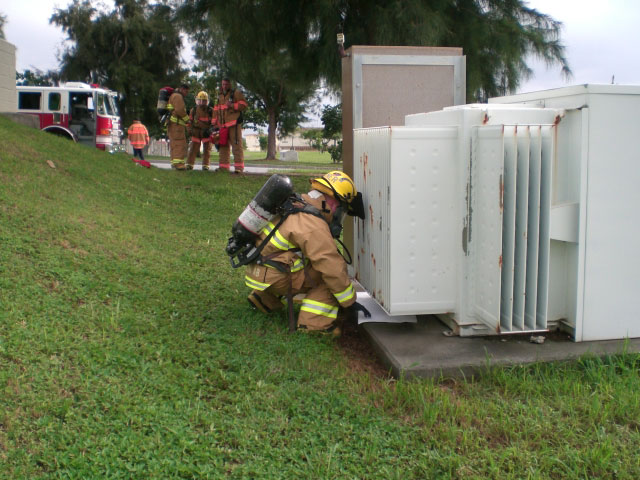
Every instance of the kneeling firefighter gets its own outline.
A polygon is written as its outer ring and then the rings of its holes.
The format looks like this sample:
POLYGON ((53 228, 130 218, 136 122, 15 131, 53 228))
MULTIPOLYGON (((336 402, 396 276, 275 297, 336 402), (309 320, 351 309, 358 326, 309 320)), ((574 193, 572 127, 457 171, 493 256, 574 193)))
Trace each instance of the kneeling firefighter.
POLYGON ((289 330, 317 331, 339 335, 344 318, 357 319, 358 310, 370 317, 368 310, 356 302, 356 291, 347 271, 347 263, 338 249, 334 239, 339 239, 345 214, 365 219, 362 198, 350 177, 341 171, 332 171, 319 178, 311 179, 311 191, 302 195, 294 194, 290 178, 280 175, 273 175, 262 188, 234 225, 227 249, 233 267, 247 265, 245 283, 252 291, 247 299, 253 307, 265 313, 281 310, 285 299, 289 310, 289 330), (299 293, 305 294, 296 323, 293 313, 293 296, 299 293))

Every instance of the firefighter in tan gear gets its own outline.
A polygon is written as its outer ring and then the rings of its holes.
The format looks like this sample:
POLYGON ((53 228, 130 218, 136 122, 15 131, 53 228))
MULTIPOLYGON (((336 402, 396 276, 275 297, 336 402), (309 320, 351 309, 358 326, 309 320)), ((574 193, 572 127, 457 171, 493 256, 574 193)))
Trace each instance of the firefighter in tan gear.
POLYGON ((203 144, 202 165, 202 170, 208 171, 210 167, 210 157, 212 145, 211 139, 208 130, 214 117, 213 108, 209 106, 209 95, 204 91, 200 91, 196 96, 196 107, 192 108, 189 114, 189 120, 191 124, 191 140, 187 162, 187 170, 193 170, 197 154, 203 144))
POLYGON ((229 78, 224 78, 221 83, 221 89, 218 95, 217 105, 214 107, 215 117, 211 124, 219 129, 219 170, 230 172, 230 153, 233 152, 234 160, 234 173, 242 173, 244 169, 244 157, 242 141, 242 113, 247 107, 247 103, 245 97, 239 89, 232 89, 229 78))
POLYGON ((174 91, 169 98, 167 105, 170 115, 167 128, 167 134, 169 138, 170 146, 171 167, 178 170, 186 170, 185 161, 187 155, 187 143, 186 130, 189 125, 189 117, 186 110, 185 99, 189 91, 189 86, 183 83, 179 88, 174 91))
MULTIPOLYGON (((245 284, 253 289, 248 298, 251 305, 264 313, 282 309, 284 297, 291 301, 292 296, 301 293, 305 294, 297 320, 297 329, 340 335, 344 315, 338 315, 342 308, 356 317, 358 309, 368 315, 368 311, 356 302, 356 291, 347 271, 347 264, 338 250, 334 239, 339 237, 345 212, 364 218, 361 196, 357 196, 356 188, 349 176, 337 170, 311 181, 311 191, 301 197, 306 204, 312 206, 319 215, 300 212, 288 215, 261 252, 261 261, 247 265, 245 284), (360 206, 358 214, 350 211, 351 203, 357 198, 360 206)), ((259 242, 265 239, 278 222, 277 216, 263 230, 259 242)))

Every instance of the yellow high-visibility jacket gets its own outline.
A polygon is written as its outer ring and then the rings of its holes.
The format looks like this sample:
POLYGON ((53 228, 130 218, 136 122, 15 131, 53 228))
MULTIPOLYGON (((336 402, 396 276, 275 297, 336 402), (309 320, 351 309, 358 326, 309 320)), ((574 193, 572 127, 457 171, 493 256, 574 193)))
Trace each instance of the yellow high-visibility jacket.
POLYGON ((134 121, 132 125, 128 129, 128 138, 133 148, 140 149, 145 147, 149 142, 149 135, 146 127, 139 121, 134 121))

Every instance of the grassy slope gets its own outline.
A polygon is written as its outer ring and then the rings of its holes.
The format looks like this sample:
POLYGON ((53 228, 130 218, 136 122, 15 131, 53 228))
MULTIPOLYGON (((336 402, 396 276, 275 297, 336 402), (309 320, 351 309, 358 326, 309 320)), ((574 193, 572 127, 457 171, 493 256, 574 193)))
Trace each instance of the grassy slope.
MULTIPOLYGON (((196 172, 182 173, 137 167, 125 156, 111 156, 14 124, 0 116, 0 395, 0 478, 595 478, 640 478, 640 399, 639 356, 630 355, 562 364, 493 369, 470 381, 392 381, 350 371, 344 356, 330 339, 287 334, 284 317, 269 318, 248 310, 241 271, 232 271, 223 252, 230 224, 262 184, 265 178, 240 178, 196 172)), ((295 178, 302 190, 305 178, 295 178)))

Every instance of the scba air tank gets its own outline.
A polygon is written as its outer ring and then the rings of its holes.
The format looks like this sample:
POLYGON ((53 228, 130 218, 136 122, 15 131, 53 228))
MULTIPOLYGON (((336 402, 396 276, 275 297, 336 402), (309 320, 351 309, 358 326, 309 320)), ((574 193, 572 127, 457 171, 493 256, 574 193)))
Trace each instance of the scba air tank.
POLYGON ((232 255, 249 245, 253 246, 256 238, 262 230, 277 214, 278 208, 282 206, 286 200, 294 194, 293 186, 289 177, 278 174, 273 174, 267 181, 235 222, 232 228, 232 235, 227 246, 227 254, 232 255))
POLYGON ((157 112, 160 117, 164 116, 168 112, 167 107, 168 101, 170 97, 174 90, 172 87, 165 86, 159 90, 157 105, 157 112))

